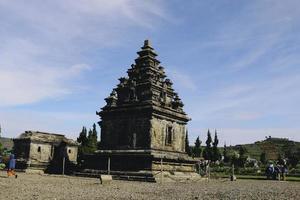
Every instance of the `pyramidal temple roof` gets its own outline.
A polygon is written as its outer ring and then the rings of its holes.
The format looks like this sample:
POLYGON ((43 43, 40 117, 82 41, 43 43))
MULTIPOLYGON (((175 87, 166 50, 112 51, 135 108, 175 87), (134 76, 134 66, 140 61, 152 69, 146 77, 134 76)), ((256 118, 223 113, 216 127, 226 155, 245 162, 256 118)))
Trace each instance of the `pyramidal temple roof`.
POLYGON ((127 107, 133 106, 144 105, 148 104, 154 106, 184 115, 186 115, 183 110, 183 103, 177 94, 172 87, 173 84, 171 80, 167 78, 165 74, 164 69, 160 64, 160 61, 156 58, 157 54, 151 44, 149 40, 145 40, 141 50, 137 52, 138 56, 135 60, 135 64, 132 64, 130 68, 127 71, 128 76, 119 78, 119 83, 116 88, 114 88, 109 97, 106 98, 106 106, 102 108, 103 111, 108 110, 115 109, 126 106, 127 107))

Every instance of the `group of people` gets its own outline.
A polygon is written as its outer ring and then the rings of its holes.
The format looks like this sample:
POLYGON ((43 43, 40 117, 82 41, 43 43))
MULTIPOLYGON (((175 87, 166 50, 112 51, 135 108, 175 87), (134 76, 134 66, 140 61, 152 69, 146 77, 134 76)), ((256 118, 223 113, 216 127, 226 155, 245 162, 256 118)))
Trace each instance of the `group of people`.
MULTIPOLYGON (((18 176, 15 171, 16 161, 15 156, 14 154, 10 154, 7 168, 7 176, 10 177, 14 176, 16 179, 18 176)), ((2 157, 0 157, 0 165, 2 162, 2 157)))
POLYGON ((286 163, 280 164, 278 163, 275 165, 271 163, 271 165, 270 163, 266 169, 266 173, 267 179, 280 180, 284 180, 286 179, 286 175, 288 172, 288 168, 286 163))

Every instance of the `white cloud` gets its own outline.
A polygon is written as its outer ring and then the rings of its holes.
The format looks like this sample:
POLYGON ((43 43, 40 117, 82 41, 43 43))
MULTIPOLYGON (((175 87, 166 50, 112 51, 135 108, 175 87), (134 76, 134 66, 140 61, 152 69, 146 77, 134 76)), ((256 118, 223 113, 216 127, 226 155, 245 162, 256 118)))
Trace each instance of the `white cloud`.
MULTIPOLYGON (((300 100, 300 93, 298 89, 300 82, 300 77, 298 74, 290 75, 283 74, 278 77, 270 79, 253 81, 248 83, 244 82, 240 85, 233 85, 225 87, 216 88, 208 94, 201 97, 194 96, 192 104, 187 104, 187 112, 192 119, 192 121, 188 125, 193 128, 199 127, 214 127, 227 128, 229 127, 246 130, 249 128, 261 127, 270 128, 274 127, 278 128, 287 129, 292 133, 292 128, 299 130, 299 124, 297 120, 300 116, 300 112, 298 104, 300 100)), ((240 140, 238 136, 236 140, 240 140)), ((231 141, 234 142, 234 137, 231 141)), ((290 134, 289 137, 294 136, 290 134)))
POLYGON ((182 71, 177 70, 169 70, 171 69, 167 70, 167 73, 172 81, 173 82, 180 87, 184 87, 182 88, 187 89, 192 90, 192 91, 197 89, 197 86, 192 77, 186 73, 182 71))
MULTIPOLYGON (((199 41, 197 47, 201 47, 205 51, 212 50, 214 54, 219 55, 225 62, 220 66, 233 71, 237 71, 252 68, 273 68, 275 67, 262 62, 270 58, 275 59, 279 57, 285 61, 284 57, 289 57, 288 59, 296 60, 299 56, 299 51, 290 52, 287 54, 283 52, 288 49, 292 49, 297 46, 299 46, 296 36, 298 31, 300 14, 297 8, 300 6, 299 1, 295 0, 289 0, 284 2, 275 0, 273 1, 254 1, 240 3, 238 11, 233 10, 225 20, 220 22, 221 26, 217 27, 216 31, 210 34, 209 40, 199 41)), ((220 7, 216 9, 223 10, 220 7)), ((227 4, 234 4, 231 2, 227 4)))
POLYGON ((0 80, 3 82, 0 86, 0 104, 3 108, 3 106, 7 106, 25 104, 32 103, 49 98, 60 97, 72 93, 72 90, 75 89, 72 85, 65 83, 70 79, 77 77, 82 71, 86 69, 79 66, 86 66, 83 64, 81 65, 75 65, 68 68, 65 67, 61 69, 59 68, 46 68, 48 67, 39 68, 37 67, 31 70, 21 69, 16 70, 0 69, 0 80))
POLYGON ((277 43, 279 38, 282 36, 280 35, 270 38, 265 38, 265 40, 260 42, 260 43, 249 49, 249 51, 242 56, 237 61, 233 61, 233 63, 230 67, 235 70, 240 70, 244 68, 251 67, 257 67, 256 62, 268 53, 270 52, 270 51, 273 47, 273 45, 277 43))
POLYGON ((97 49, 113 45, 119 45, 126 32, 131 32, 130 27, 153 28, 162 20, 169 20, 160 0, 150 1, 117 0, 111 1, 101 0, 75 1, 65 0, 61 1, 55 0, 53 1, 34 1, 26 2, 0 1, 0 15, 1 21, 0 36, 0 78, 1 82, 0 89, 0 106, 9 106, 32 103, 51 98, 59 98, 72 93, 77 89, 85 86, 81 84, 79 78, 90 69, 89 64, 85 63, 87 59, 82 55, 82 51, 93 46, 97 46, 97 49))
POLYGON ((98 120, 98 116, 95 114, 89 114, 74 112, 55 112, 23 110, 11 111, 7 111, 3 110, 5 111, 1 111, 0 119, 2 130, 2 135, 5 137, 17 137, 22 133, 27 130, 39 131, 43 131, 53 133, 59 133, 64 134, 68 137, 75 139, 78 135, 83 125, 88 127, 89 129, 92 125, 92 123, 96 123, 98 120))

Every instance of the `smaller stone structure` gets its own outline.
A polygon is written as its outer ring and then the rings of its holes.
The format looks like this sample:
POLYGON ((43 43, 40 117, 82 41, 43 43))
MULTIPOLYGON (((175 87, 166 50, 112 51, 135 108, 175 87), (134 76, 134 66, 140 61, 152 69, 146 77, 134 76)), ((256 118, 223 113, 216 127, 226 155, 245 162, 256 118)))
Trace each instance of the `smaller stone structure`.
MULTIPOLYGON (((78 144, 74 141, 70 139, 67 139, 64 135, 34 131, 25 131, 25 133, 21 134, 18 138, 14 139, 14 153, 16 154, 17 162, 17 168, 22 169, 26 169, 26 171, 36 170, 57 173, 61 173, 62 169, 63 162, 65 162, 66 168, 70 168, 71 165, 75 165, 77 160, 78 144), (65 160, 62 158, 65 157, 65 160)), ((68 171, 68 169, 65 170, 68 171)))

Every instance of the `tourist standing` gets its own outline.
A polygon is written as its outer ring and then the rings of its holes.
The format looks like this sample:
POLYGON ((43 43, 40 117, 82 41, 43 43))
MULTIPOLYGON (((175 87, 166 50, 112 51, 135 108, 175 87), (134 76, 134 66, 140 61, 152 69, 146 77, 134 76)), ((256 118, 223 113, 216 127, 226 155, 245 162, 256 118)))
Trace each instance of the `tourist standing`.
POLYGON ((9 160, 7 173, 8 177, 12 176, 16 176, 14 177, 17 178, 17 173, 16 175, 15 170, 16 160, 14 154, 11 154, 9 160))
POLYGON ((283 166, 282 171, 282 180, 285 181, 286 180, 286 176, 288 172, 288 168, 286 162, 283 166))

